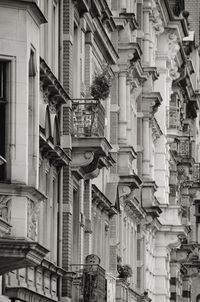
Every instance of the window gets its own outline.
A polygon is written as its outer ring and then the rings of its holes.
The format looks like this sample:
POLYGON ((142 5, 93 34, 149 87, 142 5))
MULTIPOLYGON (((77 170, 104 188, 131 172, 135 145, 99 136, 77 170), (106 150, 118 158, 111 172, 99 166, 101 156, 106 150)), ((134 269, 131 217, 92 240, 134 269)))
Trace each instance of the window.
MULTIPOLYGON (((6 63, 4 62, 0 62, 0 130, 0 157, 1 155, 4 159, 5 157, 5 147, 6 133, 6 129, 5 125, 6 121, 6 63)), ((0 165, 0 181, 6 180, 5 179, 5 165, 3 164, 4 165, 0 165)))
POLYGON ((35 176, 34 158, 36 157, 37 151, 37 144, 35 141, 36 134, 36 130, 35 126, 36 124, 35 120, 36 116, 36 110, 35 105, 36 107, 35 98, 36 98, 35 79, 37 71, 37 67, 36 63, 35 52, 32 47, 30 51, 29 66, 29 101, 28 105, 29 113, 28 119, 29 123, 28 132, 28 143, 29 163, 29 176, 28 174, 29 180, 29 185, 35 185, 35 176))

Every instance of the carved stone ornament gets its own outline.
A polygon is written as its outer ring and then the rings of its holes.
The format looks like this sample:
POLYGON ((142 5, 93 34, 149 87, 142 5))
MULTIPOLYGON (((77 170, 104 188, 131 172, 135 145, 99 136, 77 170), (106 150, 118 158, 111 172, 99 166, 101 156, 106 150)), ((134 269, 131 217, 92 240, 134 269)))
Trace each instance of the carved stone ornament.
POLYGON ((0 195, 0 218, 1 218, 6 221, 9 222, 10 222, 10 210, 11 196, 0 195))
POLYGON ((39 208, 40 204, 39 203, 35 203, 31 200, 29 198, 28 203, 28 222, 27 220, 28 226, 27 225, 28 232, 27 236, 33 240, 37 240, 38 234, 38 222, 39 208))
POLYGON ((160 15, 158 10, 155 6, 155 8, 153 8, 152 13, 153 29, 154 28, 156 35, 159 35, 163 33, 164 31, 164 27, 162 19, 161 20, 160 15))
POLYGON ((180 73, 178 71, 178 66, 176 60, 176 56, 178 52, 180 49, 180 47, 178 43, 178 37, 173 33, 172 33, 168 35, 169 49, 169 58, 167 63, 169 71, 169 74, 173 81, 179 78, 180 77, 180 73))

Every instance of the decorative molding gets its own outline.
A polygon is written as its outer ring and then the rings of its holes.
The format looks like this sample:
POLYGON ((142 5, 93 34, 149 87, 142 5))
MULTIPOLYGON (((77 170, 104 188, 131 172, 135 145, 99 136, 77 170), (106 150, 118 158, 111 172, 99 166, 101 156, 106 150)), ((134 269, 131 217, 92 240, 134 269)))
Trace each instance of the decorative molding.
POLYGON ((38 220, 40 207, 40 203, 34 203, 32 200, 28 199, 27 221, 27 234, 28 238, 33 239, 31 240, 37 241, 38 239, 38 220))
POLYGON ((160 14, 157 8, 155 6, 152 10, 152 17, 153 27, 155 31, 156 35, 159 35, 163 33, 164 31, 164 25, 162 20, 160 16, 160 14))
POLYGON ((174 33, 170 33, 168 36, 169 50, 169 58, 167 64, 167 66, 169 70, 169 74, 172 79, 172 80, 176 80, 180 77, 180 73, 178 71, 178 65, 176 60, 176 56, 180 49, 179 43, 178 42, 178 38, 174 33))

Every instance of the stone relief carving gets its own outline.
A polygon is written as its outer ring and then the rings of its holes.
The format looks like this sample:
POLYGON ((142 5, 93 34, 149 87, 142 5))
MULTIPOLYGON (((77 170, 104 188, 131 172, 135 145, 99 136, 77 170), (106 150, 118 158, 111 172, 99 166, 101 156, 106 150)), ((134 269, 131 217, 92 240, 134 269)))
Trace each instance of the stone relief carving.
POLYGON ((11 210, 10 203, 11 205, 11 196, 3 195, 1 195, 0 198, 0 217, 4 220, 8 222, 10 222, 11 210))
POLYGON ((157 7, 153 8, 152 13, 153 29, 154 28, 156 35, 159 35, 163 33, 164 31, 164 27, 163 22, 160 16, 160 14, 157 8, 155 8, 157 7))
POLYGON ((178 66, 176 60, 176 55, 178 52, 180 48, 179 44, 178 43, 178 37, 173 33, 172 33, 168 35, 169 49, 169 58, 167 64, 169 70, 169 74, 173 81, 179 78, 180 77, 180 73, 178 71, 178 66))
POLYGON ((28 228, 28 232, 27 236, 33 240, 37 240, 38 234, 38 221, 39 209, 40 205, 39 203, 35 203, 31 200, 29 198, 28 203, 28 219, 27 224, 28 222, 27 230, 28 228))

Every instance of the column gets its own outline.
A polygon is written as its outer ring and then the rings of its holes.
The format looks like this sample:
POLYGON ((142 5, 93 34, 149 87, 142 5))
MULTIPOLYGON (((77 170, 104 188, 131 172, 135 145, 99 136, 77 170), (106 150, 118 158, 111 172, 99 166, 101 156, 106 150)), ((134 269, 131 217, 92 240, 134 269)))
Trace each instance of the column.
POLYGON ((92 47, 94 42, 93 39, 93 34, 91 32, 87 32, 85 36, 85 73, 84 77, 85 81, 84 82, 86 86, 86 92, 88 95, 89 91, 89 88, 92 82, 92 55, 92 47))
POLYGON ((85 181, 84 190, 84 208, 85 222, 85 226, 84 245, 84 253, 85 257, 90 254, 91 254, 92 250, 92 226, 91 228, 92 220, 92 191, 90 179, 85 181))
POLYGON ((151 179, 154 179, 154 144, 152 134, 152 126, 150 126, 149 137, 151 149, 150 147, 150 175, 151 179))
POLYGON ((127 120, 127 126, 126 130, 127 136, 127 141, 128 145, 131 145, 131 116, 132 112, 131 105, 131 94, 130 96, 131 84, 130 79, 127 79, 126 86, 126 104, 127 120))
POLYGON ((132 145, 131 142, 131 121, 132 111, 130 99, 130 94, 131 84, 130 79, 127 79, 126 90, 126 102, 127 118, 127 143, 128 145, 132 145))
POLYGON ((144 117, 143 120, 143 158, 142 163, 143 161, 142 173, 144 178, 149 178, 149 172, 150 154, 150 148, 149 127, 149 117, 144 117))
POLYGON ((119 113, 119 144, 125 144, 127 143, 126 130, 127 125, 126 106, 126 72, 124 71, 119 73, 119 104, 120 108, 119 113))
POLYGON ((149 16, 150 2, 147 2, 145 6, 144 5, 143 18, 144 38, 144 44, 143 53, 144 63, 149 63, 149 52, 150 34, 150 25, 149 16))

